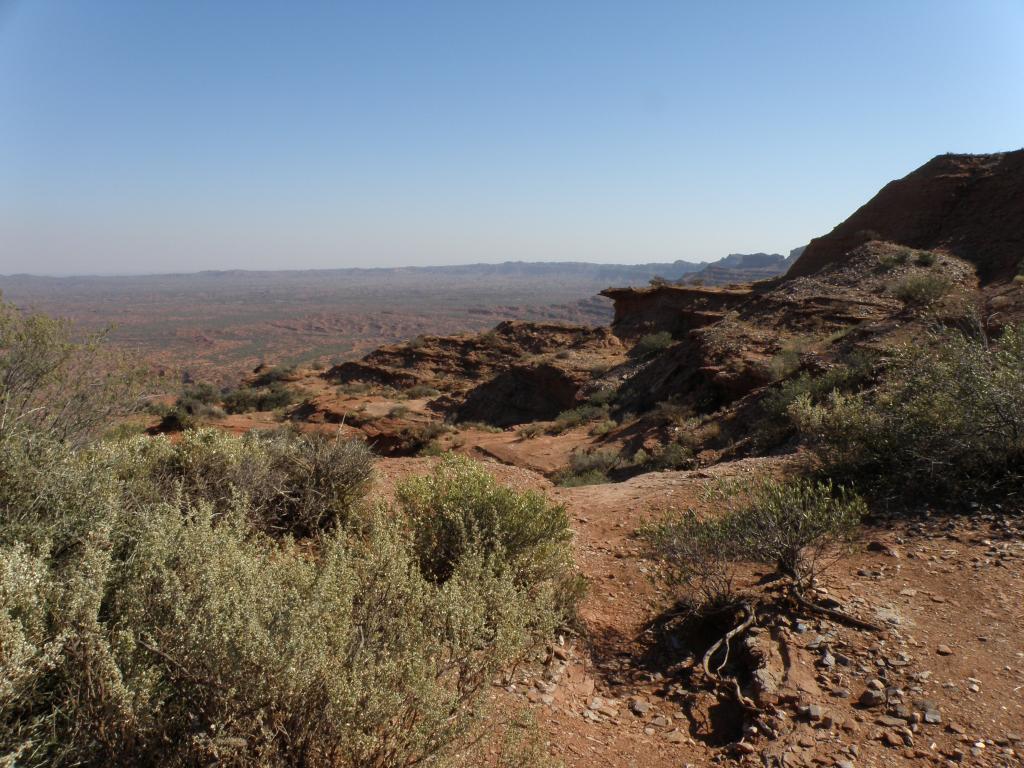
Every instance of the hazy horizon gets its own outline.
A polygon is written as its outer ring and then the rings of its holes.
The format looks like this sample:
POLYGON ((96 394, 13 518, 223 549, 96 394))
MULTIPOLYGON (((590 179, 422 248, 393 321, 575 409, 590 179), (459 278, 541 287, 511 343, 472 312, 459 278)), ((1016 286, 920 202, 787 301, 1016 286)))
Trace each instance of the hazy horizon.
POLYGON ((232 270, 332 269, 539 261, 618 263, 712 261, 735 252, 786 252, 833 228, 886 184, 941 153, 1009 151, 1024 143, 1024 5, 1005 1, 829 4, 532 3, 498 6, 470 3, 363 5, 336 3, 150 3, 13 0, 0 8, 0 274, 139 275, 232 270))

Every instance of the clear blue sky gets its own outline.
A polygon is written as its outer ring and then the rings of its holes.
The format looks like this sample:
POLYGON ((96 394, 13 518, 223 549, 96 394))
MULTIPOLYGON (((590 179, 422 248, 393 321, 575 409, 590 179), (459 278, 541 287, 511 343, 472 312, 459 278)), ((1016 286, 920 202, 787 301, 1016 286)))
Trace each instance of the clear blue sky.
POLYGON ((787 250, 831 229, 891 178, 900 177, 938 153, 998 151, 1024 146, 1024 0, 887 0, 883 2, 482 2, 230 2, 226 0, 0 0, 0 272, 93 273, 457 263, 513 259, 624 262, 713 259, 734 251, 787 250))

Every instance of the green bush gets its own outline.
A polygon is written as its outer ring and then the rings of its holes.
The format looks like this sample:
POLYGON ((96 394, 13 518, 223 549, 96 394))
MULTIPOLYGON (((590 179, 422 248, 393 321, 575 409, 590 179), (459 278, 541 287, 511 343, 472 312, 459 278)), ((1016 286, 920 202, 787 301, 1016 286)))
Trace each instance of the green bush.
POLYGON ((926 307, 934 303, 947 294, 952 289, 952 284, 948 278, 936 274, 912 275, 896 285, 893 290, 895 296, 909 305, 926 307))
POLYGON ((609 409, 607 405, 583 404, 575 408, 560 412, 548 430, 553 434, 559 434, 570 429, 576 428, 595 421, 607 419, 609 409))
MULTIPOLYGON (((143 438, 74 452, 51 441, 5 441, 0 461, 0 760, 21 766, 194 765, 278 766, 462 765, 464 752, 486 737, 482 716, 494 676, 536 650, 562 619, 579 585, 571 576, 566 515, 536 496, 518 494, 483 481, 471 466, 446 464, 445 475, 408 483, 396 509, 366 512, 359 527, 339 526, 317 536, 313 547, 266 535, 251 523, 265 513, 266 479, 276 474, 274 441, 298 439, 279 435, 242 440, 199 432, 186 434, 180 447, 160 438, 143 438), (458 529, 462 536, 432 538, 427 532, 458 529), (162 496, 169 464, 175 492, 162 496)), ((308 465, 299 476, 320 492, 326 484, 308 476, 308 465)), ((288 458, 309 460, 307 444, 288 458)))
POLYGON ((223 400, 225 410, 229 413, 236 414, 254 411, 270 411, 287 406, 294 402, 296 398, 294 392, 279 382, 275 381, 266 386, 247 387, 241 387, 227 393, 223 400))
POLYGON ((666 349, 673 343, 672 335, 667 331, 661 331, 643 336, 637 343, 634 348, 635 353, 642 357, 653 355, 666 349))
POLYGON ((755 435, 758 443, 763 447, 770 447, 791 436, 796 429, 789 408, 804 395, 814 404, 821 403, 832 391, 851 392, 863 387, 872 377, 874 364, 872 356, 856 352, 830 368, 818 374, 804 372, 775 386, 766 393, 761 402, 762 418, 758 423, 755 435))
POLYGON ((532 423, 521 426, 517 431, 517 435, 522 439, 532 439, 537 437, 544 433, 544 429, 542 425, 537 423, 532 423))
POLYGON ((296 366, 292 365, 290 366, 275 366, 261 370, 253 380, 250 387, 255 388, 267 387, 273 384, 280 384, 293 378, 296 372, 296 366))
POLYGON ((721 507, 721 514, 712 518, 701 518, 692 510, 671 517, 642 531, 650 546, 650 554, 662 562, 666 580, 685 591, 696 605, 708 607, 730 601, 737 563, 756 562, 772 565, 778 575, 790 577, 798 590, 804 588, 821 572, 831 551, 851 538, 866 513, 866 506, 859 497, 831 484, 801 479, 783 481, 769 479, 752 483, 724 484, 712 490, 708 499, 721 507))
POLYGON ((272 535, 288 534, 303 537, 348 524, 356 513, 356 506, 368 487, 372 472, 372 455, 364 442, 282 430, 271 432, 250 432, 238 438, 210 428, 185 432, 175 444, 165 439, 139 439, 118 447, 119 462, 113 463, 112 471, 117 471, 137 501, 154 501, 181 496, 193 503, 207 503, 213 515, 226 515, 243 498, 253 528, 272 535))
POLYGON ((438 389, 425 384, 416 384, 404 390, 403 395, 412 399, 435 397, 440 394, 438 389))
POLYGON ((604 483, 609 481, 608 474, 621 463, 621 458, 618 452, 611 449, 601 449, 597 450, 576 450, 571 453, 569 467, 555 474, 554 479, 558 485, 569 487, 604 483))
POLYGON ((909 261, 912 251, 909 249, 903 248, 894 252, 881 254, 878 258, 879 269, 882 271, 889 271, 898 266, 905 265, 909 261))
POLYGON ((802 435, 820 455, 827 473, 878 494, 915 502, 996 496, 1011 502, 1024 486, 1024 328, 1010 327, 996 345, 952 333, 936 337, 931 342, 898 349, 889 364, 881 386, 874 391, 850 395, 835 393, 819 404, 804 394, 789 409, 802 435))
POLYGON ((433 582, 445 583, 467 558, 479 558, 481 563, 499 573, 514 573, 517 583, 542 595, 567 576, 571 561, 571 531, 564 507, 550 504, 540 493, 520 492, 500 485, 480 465, 465 457, 447 454, 431 476, 408 480, 399 486, 397 496, 400 508, 411 523, 421 571, 433 582))

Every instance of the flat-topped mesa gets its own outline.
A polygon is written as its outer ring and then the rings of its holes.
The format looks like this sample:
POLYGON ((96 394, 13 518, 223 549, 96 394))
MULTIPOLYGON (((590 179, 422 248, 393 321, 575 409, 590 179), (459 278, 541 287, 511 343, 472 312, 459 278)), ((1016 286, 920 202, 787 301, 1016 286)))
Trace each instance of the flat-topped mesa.
POLYGON ((662 285, 643 288, 634 287, 606 289, 600 293, 614 302, 614 316, 612 328, 617 336, 626 339, 635 339, 647 334, 666 331, 678 338, 683 336, 691 330, 717 322, 729 311, 739 306, 751 296, 751 287, 716 288, 687 285, 662 285))
POLYGON ((1020 271, 1024 262, 1024 149, 1010 152, 978 155, 949 154, 936 157, 903 178, 886 184, 874 197, 828 234, 813 240, 787 273, 786 278, 807 276, 843 259, 853 249, 869 240, 884 240, 917 249, 944 251, 973 263, 983 283, 1011 280, 1020 271))

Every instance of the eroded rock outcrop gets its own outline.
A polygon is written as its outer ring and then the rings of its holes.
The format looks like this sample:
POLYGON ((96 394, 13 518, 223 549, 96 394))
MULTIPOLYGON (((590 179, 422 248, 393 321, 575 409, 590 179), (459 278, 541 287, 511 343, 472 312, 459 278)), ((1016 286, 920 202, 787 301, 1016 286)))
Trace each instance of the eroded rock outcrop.
POLYGON ((1011 152, 977 155, 951 154, 938 156, 903 178, 889 183, 869 201, 827 235, 814 239, 787 273, 787 278, 811 275, 844 258, 849 251, 870 240, 884 240, 919 249, 946 251, 974 264, 982 281, 987 282, 1010 279, 1017 273, 1024 258, 1024 149, 1011 152))

